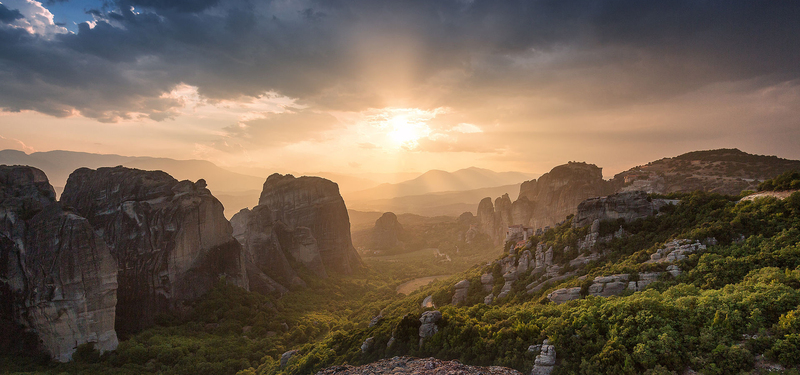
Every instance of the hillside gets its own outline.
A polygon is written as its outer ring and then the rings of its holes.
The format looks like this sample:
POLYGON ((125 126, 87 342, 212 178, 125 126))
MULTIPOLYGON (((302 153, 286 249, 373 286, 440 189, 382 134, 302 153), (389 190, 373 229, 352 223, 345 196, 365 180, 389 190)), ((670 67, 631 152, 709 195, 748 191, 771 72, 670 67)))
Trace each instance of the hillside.
POLYGON ((615 175, 611 182, 616 191, 625 191, 642 190, 652 193, 661 193, 703 191, 737 195, 741 190, 755 190, 760 182, 774 177, 787 171, 800 171, 800 161, 780 158, 776 156, 753 155, 736 149, 718 149, 712 150, 691 152, 670 158, 665 158, 632 168, 627 171, 615 175))

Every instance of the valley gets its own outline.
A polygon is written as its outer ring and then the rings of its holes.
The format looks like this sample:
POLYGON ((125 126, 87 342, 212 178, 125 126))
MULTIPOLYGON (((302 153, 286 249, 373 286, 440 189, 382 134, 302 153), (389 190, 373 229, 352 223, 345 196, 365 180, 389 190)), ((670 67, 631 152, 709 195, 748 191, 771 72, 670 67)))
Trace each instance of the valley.
MULTIPOLYGON (((120 301, 93 312, 104 315, 105 326, 78 325, 69 335, 84 343, 73 348, 36 343, 59 341, 62 319, 86 319, 72 314, 53 316, 33 312, 24 301, 34 300, 44 311, 63 301, 32 287, 6 282, 17 274, 34 275, 26 268, 35 261, 6 263, 3 285, 3 312, 0 365, 6 373, 219 374, 306 374, 345 364, 357 366, 395 357, 389 366, 398 366, 404 356, 437 358, 430 366, 449 368, 451 359, 470 366, 500 366, 526 373, 719 373, 791 371, 800 365, 797 320, 800 303, 800 196, 796 191, 800 174, 790 172, 795 164, 780 162, 789 172, 760 168, 775 178, 732 196, 700 190, 650 192, 604 189, 605 197, 582 197, 585 175, 565 173, 549 188, 547 173, 537 180, 531 202, 556 223, 526 230, 531 221, 515 224, 517 203, 507 196, 496 199, 490 212, 475 201, 478 214, 438 217, 348 210, 335 185, 320 178, 274 174, 266 180, 258 205, 237 214, 228 225, 204 181, 178 181, 166 174, 119 167, 78 170, 71 176, 59 203, 41 171, 14 167, 3 172, 4 236, 46 255, 51 242, 38 242, 40 227, 51 215, 96 226, 94 251, 116 261, 139 262, 133 274, 126 265, 117 271, 120 285, 94 284, 120 301), (144 245, 142 229, 163 244, 136 251, 156 255, 155 259, 117 250, 144 245), (97 341, 95 334, 111 330, 116 335, 112 341, 97 341), (207 243, 207 249, 192 255, 193 243, 207 243), (544 194, 559 205, 542 208, 544 194), (102 190, 108 204, 90 197, 102 190), (516 224, 523 232, 507 231, 516 224), (184 263, 160 263, 172 258, 184 263)), ((4 241, 2 260, 25 256, 15 244, 4 241)), ((68 275, 66 263, 39 276, 46 287, 51 272, 68 275)), ((73 262, 85 262, 79 252, 73 262)))

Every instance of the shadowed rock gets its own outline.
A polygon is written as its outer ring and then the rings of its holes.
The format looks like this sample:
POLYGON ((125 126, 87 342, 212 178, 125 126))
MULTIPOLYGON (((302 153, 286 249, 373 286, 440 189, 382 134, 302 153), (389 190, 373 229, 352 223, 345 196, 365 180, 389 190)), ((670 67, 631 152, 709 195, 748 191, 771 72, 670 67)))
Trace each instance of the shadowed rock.
POLYGON ((70 175, 61 198, 64 204, 74 207, 75 211, 87 218, 96 231, 100 233, 117 261, 119 283, 116 326, 118 332, 134 332, 152 324, 156 314, 183 307, 183 302, 196 299, 211 289, 215 281, 224 276, 227 281, 246 288, 248 284, 241 246, 232 236, 232 228, 223 215, 223 206, 206 187, 205 181, 178 181, 162 171, 146 171, 122 167, 92 169, 82 168, 77 170, 70 175))
POLYGON ((55 361, 69 361, 77 346, 86 343, 93 343, 95 348, 104 351, 116 349, 118 342, 114 326, 117 284, 117 271, 116 264, 104 242, 98 237, 86 219, 63 209, 55 200, 54 192, 43 172, 31 167, 14 167, 0 166, 0 281, 2 318, 16 321, 36 333, 43 346, 55 361))
POLYGON ((348 274, 361 266, 361 261, 351 242, 349 217, 343 200, 335 183, 319 177, 295 177, 291 175, 272 174, 266 181, 258 205, 251 210, 243 210, 235 215, 231 221, 234 227, 234 235, 244 247, 255 265, 269 276, 289 287, 305 285, 294 264, 301 264, 319 277, 327 277, 330 272, 348 274))

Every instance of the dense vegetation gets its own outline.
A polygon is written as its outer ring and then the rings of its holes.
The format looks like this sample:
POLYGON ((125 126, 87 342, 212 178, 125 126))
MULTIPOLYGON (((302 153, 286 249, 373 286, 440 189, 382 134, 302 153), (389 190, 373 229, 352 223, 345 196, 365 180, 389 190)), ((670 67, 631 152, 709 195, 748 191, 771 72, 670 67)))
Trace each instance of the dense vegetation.
MULTIPOLYGON (((485 272, 494 272, 497 285, 497 265, 481 263, 446 280, 437 281, 407 296, 396 295, 393 288, 410 277, 402 262, 375 262, 364 274, 320 281, 277 300, 242 291, 222 282, 185 316, 162 316, 158 326, 139 333, 121 344, 117 351, 101 355, 84 346, 70 364, 52 364, 39 357, 0 357, 0 367, 9 371, 36 371, 52 373, 277 374, 307 374, 330 365, 343 363, 360 364, 395 355, 432 356, 480 365, 504 365, 529 373, 535 358, 526 348, 547 338, 556 346, 558 358, 557 374, 578 373, 593 374, 682 373, 688 368, 707 374, 765 373, 759 362, 781 364, 787 373, 795 373, 800 363, 800 192, 782 200, 767 197, 751 201, 713 194, 697 193, 670 196, 682 202, 665 208, 659 215, 628 223, 617 221, 601 223, 601 236, 623 229, 626 234, 597 246, 607 257, 576 269, 564 268, 575 275, 529 295, 524 286, 529 280, 518 281, 508 297, 484 306, 478 278, 485 272), (676 263, 685 271, 676 278, 666 273, 644 291, 606 298, 589 296, 559 305, 550 304, 545 295, 556 288, 584 285, 596 276, 629 273, 635 278, 638 273, 664 270, 665 264, 642 263, 659 247, 673 238, 706 241, 708 248, 676 263), (419 346, 420 301, 431 294, 443 315, 438 333, 419 346), (449 305, 455 281, 463 279, 473 280, 466 303, 460 306, 449 305), (280 354, 289 349, 300 350, 284 369, 279 367, 280 354), (359 347, 371 336, 374 346, 364 354, 359 347), (384 319, 369 328, 369 320, 380 313, 384 319)), ((569 222, 530 240, 560 249, 577 249, 576 244, 587 232, 586 228, 571 228, 569 222)), ((419 274, 439 271, 432 262, 419 261, 419 274)), ((578 254, 561 250, 553 257, 565 262, 578 254)))

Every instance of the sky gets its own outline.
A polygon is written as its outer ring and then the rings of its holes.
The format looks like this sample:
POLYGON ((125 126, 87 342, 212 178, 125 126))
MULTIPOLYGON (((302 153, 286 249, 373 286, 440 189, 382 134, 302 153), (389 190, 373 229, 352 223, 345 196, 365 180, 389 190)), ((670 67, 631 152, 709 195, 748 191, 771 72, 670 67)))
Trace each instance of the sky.
POLYGON ((540 174, 569 161, 586 161, 603 167, 606 177, 640 164, 694 150, 734 147, 752 153, 800 160, 800 1, 755 1, 523 0, 345 0, 321 1, 173 0, 0 0, 0 147, 30 151, 62 150, 208 160, 224 167, 347 173, 423 172, 430 169, 454 170, 471 166, 540 174))

